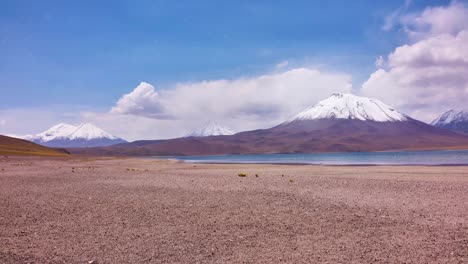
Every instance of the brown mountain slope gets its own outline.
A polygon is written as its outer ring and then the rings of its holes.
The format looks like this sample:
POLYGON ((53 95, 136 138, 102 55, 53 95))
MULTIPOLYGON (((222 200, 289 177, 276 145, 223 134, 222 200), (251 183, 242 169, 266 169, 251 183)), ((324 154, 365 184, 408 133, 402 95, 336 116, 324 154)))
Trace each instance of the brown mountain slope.
POLYGON ((24 140, 0 135, 0 155, 24 155, 47 156, 66 156, 70 154, 67 151, 63 150, 54 149, 46 147, 24 140))
POLYGON ((191 137, 166 140, 140 141, 100 148, 84 149, 75 149, 69 150, 73 153, 100 155, 131 155, 140 156, 163 155, 214 155, 260 153, 303 153, 326 152, 374 151, 397 150, 450 149, 468 149, 468 136, 443 129, 440 129, 412 119, 399 122, 383 122, 365 121, 350 119, 323 119, 319 120, 306 120, 289 122, 269 129, 244 132, 229 136, 217 136, 198 138, 191 137))

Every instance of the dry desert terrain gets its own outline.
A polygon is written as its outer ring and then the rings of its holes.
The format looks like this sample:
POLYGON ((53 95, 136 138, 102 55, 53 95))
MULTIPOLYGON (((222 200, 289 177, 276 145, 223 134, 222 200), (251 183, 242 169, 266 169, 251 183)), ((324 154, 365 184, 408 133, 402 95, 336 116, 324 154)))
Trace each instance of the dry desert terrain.
POLYGON ((1 157, 0 162, 0 263, 260 263, 468 263, 468 167, 369 166, 365 167, 341 166, 235 165, 193 164, 164 160, 129 158, 56 158, 1 157), (238 173, 246 173, 247 177, 239 177, 238 173))

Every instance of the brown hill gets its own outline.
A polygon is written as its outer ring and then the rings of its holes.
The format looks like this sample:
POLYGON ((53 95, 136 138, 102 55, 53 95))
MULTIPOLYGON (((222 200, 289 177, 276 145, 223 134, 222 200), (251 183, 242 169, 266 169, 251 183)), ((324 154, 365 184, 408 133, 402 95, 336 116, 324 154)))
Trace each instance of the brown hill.
POLYGON ((0 135, 0 155, 24 155, 47 156, 66 156, 70 154, 66 150, 54 149, 46 147, 33 143, 29 141, 0 135))
POLYGON ((100 155, 123 155, 142 156, 195 155, 249 154, 258 153, 304 153, 327 152, 375 151, 398 150, 468 149, 468 136, 447 130, 434 127, 413 119, 395 122, 386 122, 364 121, 352 119, 320 119, 318 120, 299 120, 290 122, 268 129, 244 132, 229 136, 196 137, 180 138, 167 140, 139 141, 107 147, 86 149, 75 149, 69 150, 73 153, 100 155))

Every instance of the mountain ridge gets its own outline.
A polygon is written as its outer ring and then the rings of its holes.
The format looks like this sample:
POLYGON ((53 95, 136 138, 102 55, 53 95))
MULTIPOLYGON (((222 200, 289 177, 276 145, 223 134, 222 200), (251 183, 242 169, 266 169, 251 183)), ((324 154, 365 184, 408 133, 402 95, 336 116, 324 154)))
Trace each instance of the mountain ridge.
POLYGON ((305 110, 307 114, 305 119, 299 114, 294 118, 271 128, 242 132, 232 135, 225 135, 213 137, 189 137, 164 140, 140 141, 108 147, 77 150, 70 150, 75 153, 99 155, 130 155, 134 156, 169 155, 214 155, 237 154, 286 153, 341 152, 366 151, 409 150, 447 149, 468 148, 468 136, 444 129, 438 128, 414 119, 376 100, 352 95, 348 96, 332 95, 333 104, 323 104, 323 101, 305 110))
POLYGON ((466 110, 456 110, 452 109, 442 114, 431 122, 430 124, 437 127, 460 132, 468 133, 468 111, 466 110))

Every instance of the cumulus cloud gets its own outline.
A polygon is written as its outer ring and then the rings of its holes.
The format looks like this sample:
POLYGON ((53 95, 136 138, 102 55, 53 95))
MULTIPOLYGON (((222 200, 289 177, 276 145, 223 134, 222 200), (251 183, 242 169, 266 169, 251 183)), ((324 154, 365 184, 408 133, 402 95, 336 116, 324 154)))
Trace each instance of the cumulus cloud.
POLYGON ((413 67, 417 68, 426 67, 464 67, 468 66, 468 31, 462 31, 453 37, 453 35, 445 34, 429 38, 418 42, 412 45, 406 45, 396 48, 394 52, 389 55, 389 63, 391 67, 413 67))
POLYGON ((161 100, 158 94, 155 89, 152 85, 145 82, 141 82, 131 93, 123 95, 118 101, 117 103, 111 110, 112 113, 123 114, 129 114, 163 118, 167 116, 164 115, 164 108, 160 100, 161 100))
POLYGON ((378 98, 394 106, 403 110, 417 118, 427 121, 449 108, 464 108, 468 99, 468 13, 465 6, 455 2, 446 7, 438 7, 428 8, 417 14, 412 14, 406 17, 404 22, 407 27, 407 32, 410 39, 416 38, 422 38, 412 43, 398 47, 387 57, 388 69, 379 69, 371 75, 369 79, 363 84, 361 91, 364 95, 378 98), (444 19, 447 19, 447 24, 444 24, 444 19))

